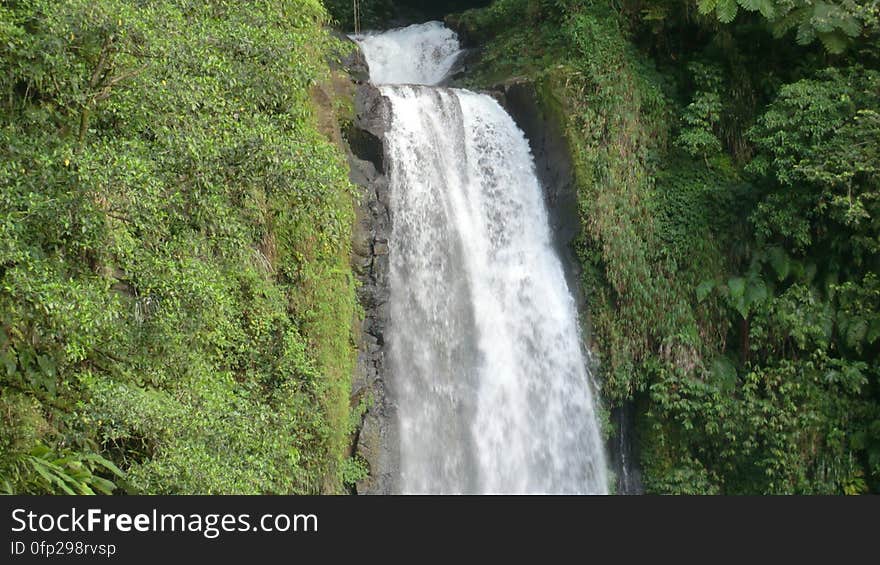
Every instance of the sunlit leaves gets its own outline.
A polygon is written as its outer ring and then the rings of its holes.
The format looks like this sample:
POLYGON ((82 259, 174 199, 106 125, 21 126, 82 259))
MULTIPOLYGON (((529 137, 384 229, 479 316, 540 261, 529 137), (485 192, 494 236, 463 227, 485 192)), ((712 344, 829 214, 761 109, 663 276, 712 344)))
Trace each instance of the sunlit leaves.
POLYGON ((699 11, 702 15, 714 14, 721 23, 730 24, 735 20, 740 8, 744 11, 758 13, 771 24, 775 34, 781 37, 793 29, 796 30, 796 41, 804 46, 812 43, 818 39, 828 52, 838 54, 846 50, 853 39, 860 35, 866 22, 875 22, 878 9, 876 3, 841 0, 816 1, 810 0, 696 0, 699 11))
MULTIPOLYGON (((124 0, 32 0, 0 8, 0 273, 0 386, 25 391, 52 420, 0 455, 0 471, 7 491, 85 491, 106 491, 114 470, 95 458, 100 450, 128 473, 131 488, 146 492, 314 492, 336 481, 346 425, 334 421, 327 406, 343 404, 352 361, 349 335, 355 298, 347 265, 352 193, 341 153, 316 130, 311 90, 327 76, 326 60, 334 43, 323 28, 327 15, 318 0, 143 2, 124 0), (122 391, 143 403, 136 407, 110 394, 104 405, 98 392, 122 391), (39 461, 27 459, 38 440, 52 452, 39 461), (82 129, 83 108, 90 108, 90 118, 82 129), (76 474, 93 467, 94 479, 76 474)), ((18 437, 25 422, 4 394, 0 400, 0 437, 18 437)))

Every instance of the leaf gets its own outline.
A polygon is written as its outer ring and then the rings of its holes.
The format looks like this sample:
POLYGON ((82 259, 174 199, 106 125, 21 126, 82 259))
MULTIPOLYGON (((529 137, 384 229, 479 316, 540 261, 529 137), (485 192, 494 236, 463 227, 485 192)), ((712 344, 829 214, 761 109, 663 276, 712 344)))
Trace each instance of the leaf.
POLYGON ((113 482, 103 478, 95 476, 92 479, 91 485, 94 489, 102 494, 108 495, 112 495, 114 490, 116 489, 116 485, 113 482))
POLYGON ((700 14, 705 15, 709 14, 715 10, 718 2, 718 0, 699 0, 698 5, 698 10, 700 14))
POLYGON ((713 361, 711 373, 714 379, 718 382, 721 389, 726 392, 732 391, 736 387, 737 373, 734 363, 727 356, 720 356, 713 361))
POLYGON ((11 377, 16 374, 17 366, 17 361, 14 350, 10 348, 6 351, 0 352, 0 361, 1 359, 5 368, 7 377, 11 377))
POLYGON ((45 459, 46 455, 50 455, 51 451, 48 447, 41 443, 31 448, 30 455, 37 458, 45 459))
POLYGON ((776 11, 775 6, 772 0, 756 0, 758 10, 766 19, 771 20, 775 19, 776 15, 776 11))
POLYGON ((732 299, 740 299, 744 296, 745 288, 745 280, 741 277, 733 277, 728 280, 727 285, 732 299))
POLYGON ((848 347, 860 349, 868 331, 868 324, 864 318, 859 317, 848 321, 846 332, 846 343, 848 347))
POLYGON ((810 25, 808 20, 804 20, 799 23, 796 36, 797 43, 801 45, 808 45, 816 39, 815 29, 810 25))
POLYGON ((849 44, 846 36, 838 31, 827 33, 820 33, 819 38, 826 50, 832 54, 840 54, 845 51, 849 44))
POLYGON ((814 1, 812 17, 810 23, 821 33, 829 33, 833 31, 836 22, 838 18, 839 8, 821 0, 814 1))
POLYGON ((67 484, 63 479, 59 477, 53 469, 54 465, 36 457, 30 457, 33 469, 51 485, 54 484, 61 488, 66 494, 72 495, 76 494, 67 484))
POLYGON ((873 345, 880 337, 880 318, 874 318, 871 322, 868 331, 866 335, 866 340, 869 344, 873 345))
POLYGON ((791 263, 787 254, 781 247, 775 246, 769 249, 767 253, 769 263, 776 273, 779 281, 785 280, 789 275, 791 268, 791 263))
POLYGON ((762 16, 769 20, 773 20, 776 14, 775 7, 771 0, 739 0, 739 5, 745 9, 753 12, 757 11, 761 13, 762 16))
POLYGON ((698 302, 703 302, 708 295, 712 292, 716 285, 715 281, 711 280, 707 280, 700 283, 696 290, 696 294, 698 302))
POLYGON ((766 285, 759 277, 751 281, 747 287, 745 295, 745 302, 750 307, 753 305, 763 302, 768 298, 768 291, 766 285))
POLYGON ((94 491, 86 482, 80 481, 76 481, 72 483, 74 484, 79 494, 84 495, 95 495, 94 491))
POLYGON ((735 19, 738 12, 738 6, 736 0, 717 0, 716 14, 720 22, 725 23, 730 23, 735 19))
POLYGON ((53 358, 47 355, 38 355, 37 358, 38 365, 41 371, 45 374, 49 376, 54 378, 56 371, 56 366, 55 362, 53 358))
POLYGON ((749 304, 745 301, 742 297, 735 302, 735 308, 742 317, 744 319, 748 318, 749 314, 749 304))
POLYGON ((83 459, 94 462, 101 466, 110 471, 115 475, 121 478, 124 477, 124 473, 111 461, 97 454, 92 453, 84 456, 83 459))

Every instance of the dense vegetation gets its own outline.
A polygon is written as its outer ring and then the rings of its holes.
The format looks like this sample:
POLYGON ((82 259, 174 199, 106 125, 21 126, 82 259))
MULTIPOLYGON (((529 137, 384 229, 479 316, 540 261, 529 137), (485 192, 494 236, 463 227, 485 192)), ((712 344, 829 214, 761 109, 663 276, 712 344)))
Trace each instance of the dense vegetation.
POLYGON ((353 360, 351 330, 356 311, 349 257, 353 192, 342 153, 324 135, 338 108, 314 103, 329 76, 328 57, 338 48, 325 32, 326 11, 318 0, 268 0, 256 3, 227 0, 10 0, 0 7, 0 492, 271 493, 340 491, 347 468, 348 401, 353 360))
MULTIPOLYGON (((334 84, 327 62, 341 48, 324 29, 328 21, 352 29, 353 2, 306 0, 156 0, 11 0, 0 3, 0 492, 205 493, 338 492, 364 469, 346 457, 356 304, 349 260, 353 193, 334 130, 351 106, 334 84)), ((498 0, 454 19, 485 48, 468 81, 479 88, 524 75, 534 81, 542 102, 562 122, 574 161, 583 230, 578 245, 608 405, 635 402, 645 486, 650 493, 859 493, 880 491, 880 192, 880 43, 876 0, 498 0)), ((358 1, 361 26, 379 25, 415 2, 358 1)), ((450 10, 486 3, 449 1, 450 10)))
POLYGON ((642 467, 647 491, 665 493, 860 493, 880 490, 880 282, 878 270, 880 131, 880 86, 877 2, 787 0, 609 1, 599 0, 498 0, 491 7, 456 18, 468 35, 488 43, 473 84, 487 86, 513 76, 531 76, 546 107, 561 118, 574 157, 583 231, 579 246, 602 371, 603 393, 612 405, 633 399, 637 404, 642 467))

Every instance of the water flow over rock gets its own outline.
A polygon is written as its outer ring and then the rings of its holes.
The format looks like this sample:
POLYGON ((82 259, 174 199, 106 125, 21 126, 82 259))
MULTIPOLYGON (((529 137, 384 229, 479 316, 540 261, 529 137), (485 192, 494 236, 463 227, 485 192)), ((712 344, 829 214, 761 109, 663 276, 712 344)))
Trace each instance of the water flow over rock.
POLYGON ((411 84, 434 85, 439 84, 451 70, 462 51, 456 34, 439 22, 429 22, 379 33, 369 32, 351 37, 360 44, 370 67, 370 80, 375 85, 398 84, 411 84))
POLYGON ((415 85, 439 83, 450 67, 449 54, 458 49, 455 34, 438 24, 427 24, 359 38, 375 82, 400 82, 381 87, 392 106, 392 124, 386 140, 390 182, 392 226, 390 242, 390 322, 386 333, 391 387, 397 400, 400 430, 400 491, 408 493, 605 493, 607 487, 606 466, 577 319, 577 313, 560 261, 553 248, 546 210, 527 141, 510 116, 491 97, 467 91, 415 85), (406 53, 421 63, 411 69, 401 64, 394 53, 406 53))

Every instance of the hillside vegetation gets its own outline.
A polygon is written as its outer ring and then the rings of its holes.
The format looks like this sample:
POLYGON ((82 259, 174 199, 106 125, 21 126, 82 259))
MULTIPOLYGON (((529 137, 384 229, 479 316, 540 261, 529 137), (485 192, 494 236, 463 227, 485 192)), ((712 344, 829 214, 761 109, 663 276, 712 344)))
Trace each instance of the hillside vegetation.
POLYGON ((324 29, 328 17, 319 0, 243 2, 228 0, 14 0, 0 4, 0 478, 0 491, 16 493, 305 493, 341 491, 347 468, 348 399, 354 356, 351 331, 356 309, 349 257, 353 194, 342 153, 318 131, 314 93, 328 77, 327 57, 338 49, 324 29))

